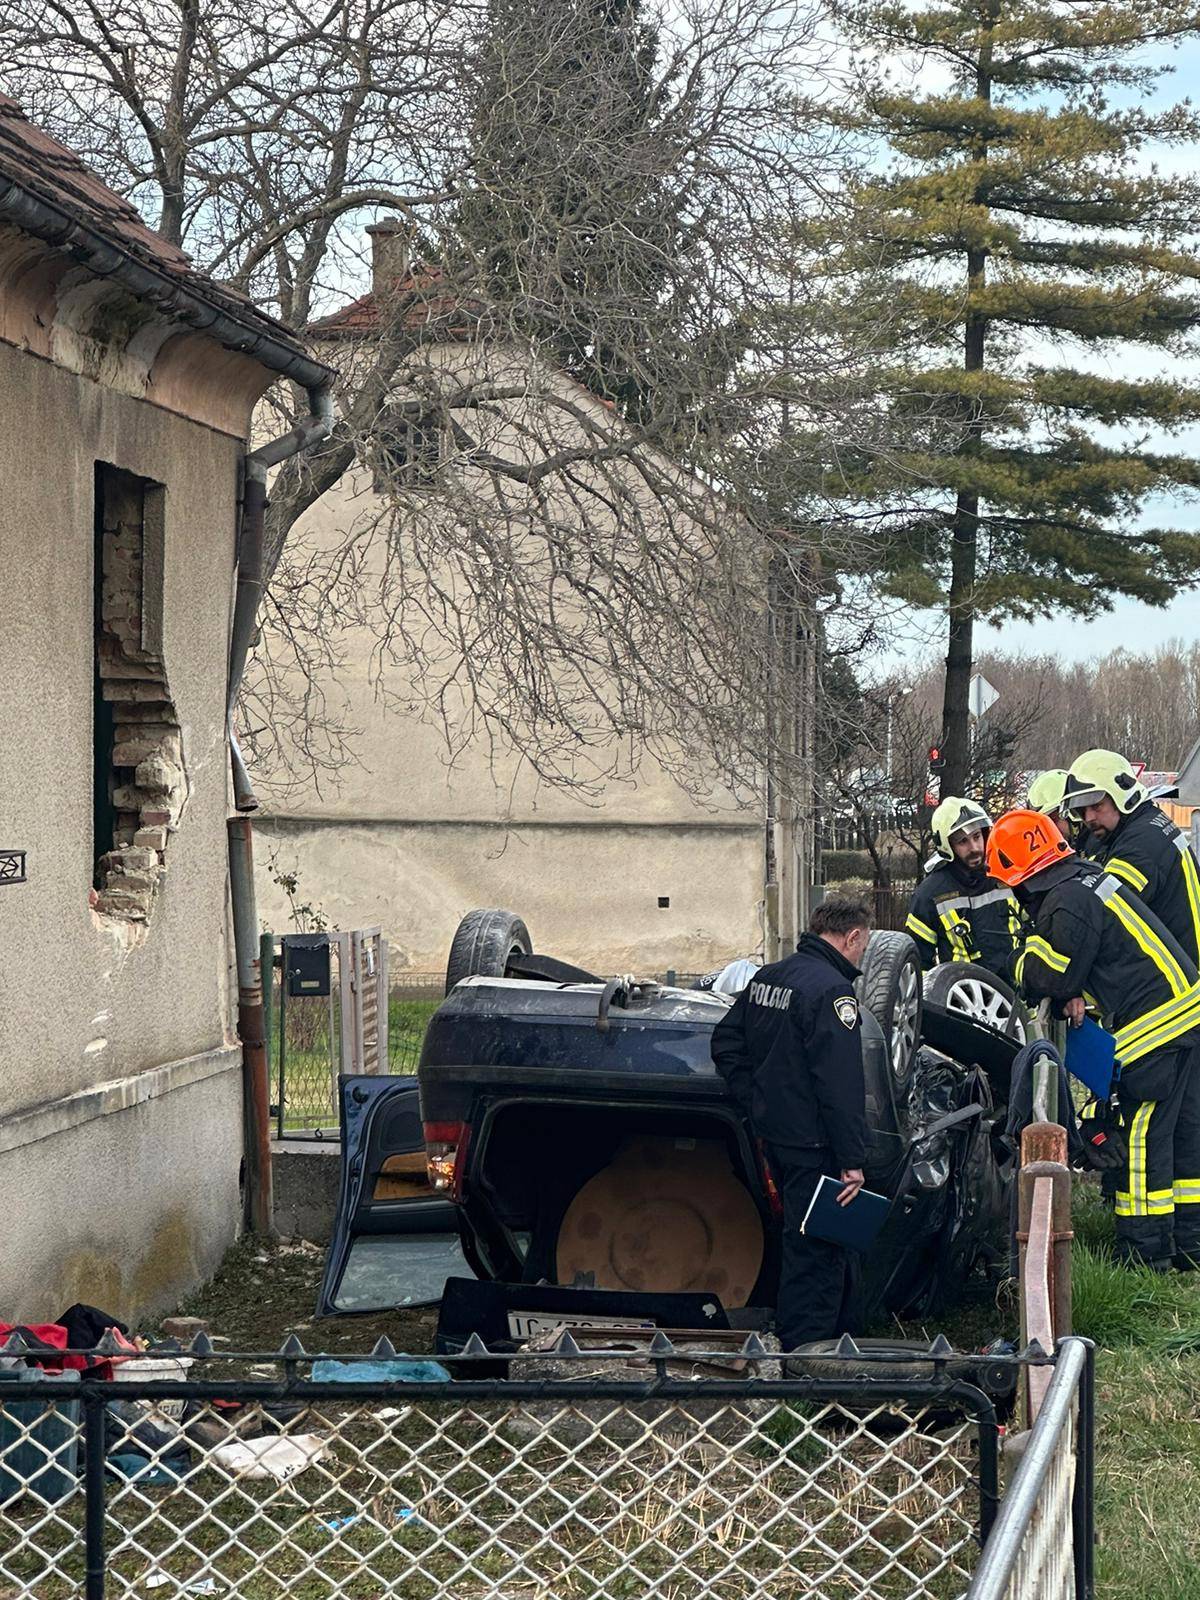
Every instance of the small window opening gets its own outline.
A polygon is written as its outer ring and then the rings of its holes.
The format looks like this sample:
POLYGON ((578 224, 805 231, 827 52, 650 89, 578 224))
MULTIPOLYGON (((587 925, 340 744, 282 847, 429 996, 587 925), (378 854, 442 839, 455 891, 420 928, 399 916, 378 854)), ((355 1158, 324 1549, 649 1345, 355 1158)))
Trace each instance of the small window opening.
POLYGON ((666 909, 670 907, 670 896, 659 896, 657 900, 658 909, 666 909))
POLYGON ((168 836, 178 823, 187 792, 180 725, 170 693, 163 657, 163 596, 165 545, 165 491, 162 485, 104 463, 95 464, 93 601, 93 903, 98 913, 138 923, 147 922, 162 872, 168 836))
POLYGON ((411 416, 394 411, 385 413, 376 432, 373 460, 375 491, 384 493, 398 489, 421 489, 435 485, 443 459, 443 430, 439 419, 433 411, 411 416))

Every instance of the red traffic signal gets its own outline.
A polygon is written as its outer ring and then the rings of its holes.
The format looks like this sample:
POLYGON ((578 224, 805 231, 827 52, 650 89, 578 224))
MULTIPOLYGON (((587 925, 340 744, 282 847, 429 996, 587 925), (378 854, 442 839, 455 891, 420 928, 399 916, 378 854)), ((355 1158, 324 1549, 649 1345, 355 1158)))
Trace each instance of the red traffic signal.
POLYGON ((928 748, 928 762, 930 771, 937 773, 945 769, 945 759, 941 747, 936 744, 928 748))

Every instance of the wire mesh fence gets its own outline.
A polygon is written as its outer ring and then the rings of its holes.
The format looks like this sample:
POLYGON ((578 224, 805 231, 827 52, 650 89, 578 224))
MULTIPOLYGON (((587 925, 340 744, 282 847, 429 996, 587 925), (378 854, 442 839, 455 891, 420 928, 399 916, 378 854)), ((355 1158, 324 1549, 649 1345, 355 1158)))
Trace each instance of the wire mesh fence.
POLYGON ((874 1377, 869 1363, 822 1359, 819 1377, 786 1377, 753 1340, 740 1355, 717 1358, 710 1347, 635 1360, 626 1352, 579 1352, 567 1338, 545 1354, 497 1358, 478 1351, 438 1366, 382 1348, 363 1358, 212 1357, 206 1341, 187 1380, 138 1379, 134 1360, 115 1384, 91 1375, 25 1373, 0 1384, 0 1594, 7 1600, 179 1600, 209 1593, 239 1600, 383 1600, 627 1599, 632 1596, 836 1596, 838 1600, 950 1600, 965 1593, 996 1512, 999 1427, 993 1403, 956 1358, 952 1377, 944 1360, 927 1359, 918 1378, 874 1377))

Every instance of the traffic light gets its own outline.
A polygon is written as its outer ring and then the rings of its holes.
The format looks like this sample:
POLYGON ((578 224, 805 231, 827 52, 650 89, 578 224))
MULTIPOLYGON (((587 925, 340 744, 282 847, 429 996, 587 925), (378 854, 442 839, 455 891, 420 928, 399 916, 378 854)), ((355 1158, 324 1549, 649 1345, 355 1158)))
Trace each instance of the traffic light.
POLYGON ((930 773, 941 773, 945 767, 945 757, 940 745, 931 745, 928 750, 928 761, 930 773))

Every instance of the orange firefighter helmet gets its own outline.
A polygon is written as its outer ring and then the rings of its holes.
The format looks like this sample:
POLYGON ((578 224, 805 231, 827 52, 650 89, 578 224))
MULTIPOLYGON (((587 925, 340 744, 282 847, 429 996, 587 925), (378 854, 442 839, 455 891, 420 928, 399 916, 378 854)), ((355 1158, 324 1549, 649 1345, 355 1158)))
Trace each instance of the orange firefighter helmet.
POLYGON ((1056 862, 1076 853, 1045 814, 1029 809, 1022 808, 1009 811, 997 819, 992 828, 987 845, 988 872, 1010 887, 1015 887, 1056 862))

